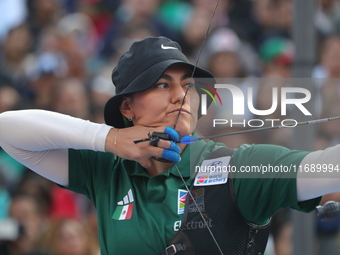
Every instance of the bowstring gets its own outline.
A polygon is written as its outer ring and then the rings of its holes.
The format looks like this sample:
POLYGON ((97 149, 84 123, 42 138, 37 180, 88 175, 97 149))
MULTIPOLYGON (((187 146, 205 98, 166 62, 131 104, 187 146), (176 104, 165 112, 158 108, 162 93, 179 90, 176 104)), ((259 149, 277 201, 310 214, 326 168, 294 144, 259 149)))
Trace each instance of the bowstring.
POLYGON ((176 164, 174 164, 175 167, 181 179, 185 186, 186 190, 187 190, 190 197, 199 213, 202 219, 210 234, 220 253, 223 255, 223 253, 216 239, 209 226, 200 209, 189 188, 186 183, 176 164))
MULTIPOLYGON (((191 75, 190 80, 193 80, 193 77, 195 72, 198 65, 199 60, 208 36, 213 20, 217 9, 220 2, 220 0, 217 0, 216 4, 213 11, 212 16, 211 18, 207 29, 203 40, 199 51, 198 56, 191 75)), ((186 89, 182 102, 173 127, 175 129, 177 125, 182 109, 189 89, 190 89, 190 87, 189 85, 186 89)))
MULTIPOLYGON (((175 167, 181 179, 184 184, 187 191, 196 208, 200 215, 206 227, 210 234, 220 253, 223 255, 223 253, 216 239, 209 226, 200 209, 197 204, 197 203, 192 194, 183 177, 181 173, 176 164, 174 164, 175 167)), ((193 77, 195 72, 198 65, 199 59, 201 55, 202 51, 207 39, 213 20, 214 17, 219 4, 220 0, 217 0, 216 4, 213 11, 212 15, 202 43, 192 72, 190 80, 193 80, 193 77)), ((180 108, 173 127, 175 129, 177 125, 183 106, 188 93, 189 88, 191 87, 189 85, 186 89, 180 108)))

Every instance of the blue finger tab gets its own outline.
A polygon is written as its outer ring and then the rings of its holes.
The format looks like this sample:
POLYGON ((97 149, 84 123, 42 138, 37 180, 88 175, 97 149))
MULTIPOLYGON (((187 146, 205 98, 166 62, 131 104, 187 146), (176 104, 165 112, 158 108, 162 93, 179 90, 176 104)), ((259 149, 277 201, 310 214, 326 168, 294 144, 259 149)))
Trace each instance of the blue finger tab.
POLYGON ((171 141, 170 148, 169 146, 168 150, 173 151, 179 153, 181 152, 181 150, 179 146, 175 143, 171 141))
POLYGON ((176 142, 179 141, 180 138, 178 132, 174 129, 168 126, 167 126, 164 131, 164 133, 166 133, 170 135, 171 140, 176 142))
POLYGON ((173 162, 176 163, 178 163, 181 159, 180 155, 178 155, 180 154, 173 151, 167 150, 169 149, 164 149, 162 154, 162 158, 173 162))

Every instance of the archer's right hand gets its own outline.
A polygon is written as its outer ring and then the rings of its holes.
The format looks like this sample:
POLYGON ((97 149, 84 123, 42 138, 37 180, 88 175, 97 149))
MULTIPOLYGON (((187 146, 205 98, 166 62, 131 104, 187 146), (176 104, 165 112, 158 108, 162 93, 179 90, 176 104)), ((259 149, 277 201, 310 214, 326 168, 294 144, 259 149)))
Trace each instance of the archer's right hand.
POLYGON ((120 129, 112 128, 107 136, 105 149, 119 157, 139 162, 145 169, 151 166, 151 158, 161 158, 176 163, 180 162, 180 155, 181 149, 176 143, 179 139, 179 135, 176 130, 170 127, 158 127, 154 128, 152 127, 136 126, 120 129), (150 144, 150 141, 141 142, 136 144, 134 141, 148 138, 148 134, 152 134, 153 132, 169 134, 169 140, 159 139, 157 143, 150 144))

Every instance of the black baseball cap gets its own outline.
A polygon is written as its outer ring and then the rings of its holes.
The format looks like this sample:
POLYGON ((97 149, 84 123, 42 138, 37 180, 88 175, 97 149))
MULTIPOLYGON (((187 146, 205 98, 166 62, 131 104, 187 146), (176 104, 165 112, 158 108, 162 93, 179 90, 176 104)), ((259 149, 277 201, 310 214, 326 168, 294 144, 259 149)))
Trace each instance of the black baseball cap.
MULTIPOLYGON (((193 70, 195 70, 193 77, 202 78, 211 78, 213 86, 215 82, 214 76, 210 72, 198 67, 195 68, 188 60, 181 50, 179 44, 165 37, 147 37, 144 39, 133 43, 128 51, 122 55, 112 73, 112 81, 116 89, 116 95, 113 97, 106 103, 104 111, 104 117, 106 124, 119 128, 124 128, 125 126, 124 118, 121 113, 119 108, 122 101, 123 97, 133 93, 145 91, 153 86, 160 78, 165 71, 172 65, 178 63, 184 63, 193 70)), ((212 102, 210 101, 208 105, 212 102)))

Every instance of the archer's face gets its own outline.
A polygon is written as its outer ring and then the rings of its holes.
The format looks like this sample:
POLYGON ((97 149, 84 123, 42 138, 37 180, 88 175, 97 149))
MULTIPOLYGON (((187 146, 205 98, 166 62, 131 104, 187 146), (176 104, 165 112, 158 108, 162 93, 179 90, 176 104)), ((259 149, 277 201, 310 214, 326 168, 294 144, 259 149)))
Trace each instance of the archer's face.
POLYGON ((133 94, 128 100, 134 125, 140 125, 153 127, 164 126, 168 126, 173 127, 176 121, 186 90, 189 87, 177 124, 176 129, 179 132, 180 136, 189 135, 195 130, 197 122, 197 116, 199 104, 199 97, 192 80, 190 78, 192 72, 190 68, 182 64, 175 64, 168 68, 154 86, 146 91, 133 94))

